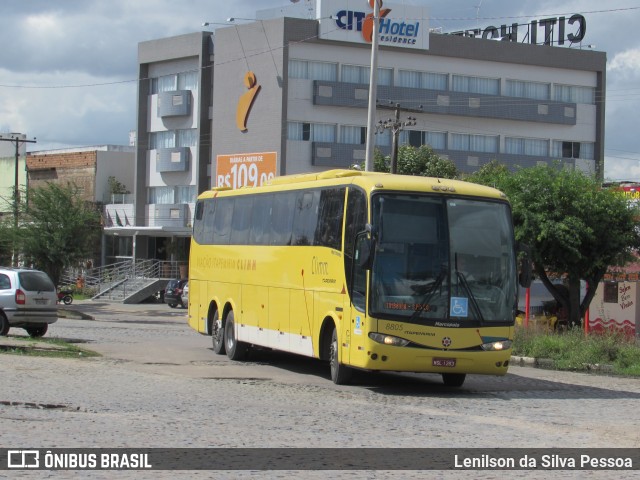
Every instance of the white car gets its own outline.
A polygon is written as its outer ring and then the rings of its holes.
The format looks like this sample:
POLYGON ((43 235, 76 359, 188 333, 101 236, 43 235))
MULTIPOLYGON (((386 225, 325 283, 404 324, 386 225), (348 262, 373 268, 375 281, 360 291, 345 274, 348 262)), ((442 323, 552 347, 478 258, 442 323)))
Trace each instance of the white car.
POLYGON ((45 272, 31 269, 0 267, 0 335, 7 336, 11 327, 17 327, 24 328, 31 337, 41 337, 48 331, 48 325, 57 321, 57 294, 55 286, 49 277, 45 272))
POLYGON ((185 308, 189 307, 188 306, 189 294, 189 287, 188 282, 186 282, 183 287, 182 296, 182 303, 185 308))

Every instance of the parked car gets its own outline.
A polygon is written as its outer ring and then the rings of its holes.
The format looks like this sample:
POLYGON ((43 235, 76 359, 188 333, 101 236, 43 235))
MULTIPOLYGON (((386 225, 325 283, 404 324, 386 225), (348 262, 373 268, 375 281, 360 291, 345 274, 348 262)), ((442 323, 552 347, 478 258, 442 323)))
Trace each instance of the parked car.
POLYGON ((184 285, 183 289, 182 298, 183 306, 186 308, 188 305, 189 288, 189 284, 187 281, 184 285))
POLYGON ((171 308, 175 308, 179 305, 183 307, 187 303, 184 302, 182 297, 183 293, 183 286, 187 283, 187 279, 174 279, 169 281, 165 289, 164 296, 164 302, 168 304, 171 308))
POLYGON ((57 292, 54 284, 46 273, 38 270, 22 268, 14 268, 0 267, 0 335, 7 336, 11 327, 17 327, 24 328, 31 337, 41 337, 47 332, 49 324, 57 322, 57 292))

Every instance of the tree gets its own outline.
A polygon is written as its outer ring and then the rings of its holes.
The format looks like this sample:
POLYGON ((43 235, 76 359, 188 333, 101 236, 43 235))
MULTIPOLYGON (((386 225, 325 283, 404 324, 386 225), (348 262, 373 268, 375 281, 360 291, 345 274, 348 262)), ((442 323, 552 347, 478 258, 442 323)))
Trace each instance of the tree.
MULTIPOLYGON (((401 145, 398 150, 398 174, 454 179, 458 177, 459 173, 454 163, 437 155, 429 145, 423 145, 417 148, 410 145, 401 145)), ((381 172, 390 172, 390 157, 386 157, 381 154, 379 150, 376 150, 374 156, 374 170, 381 172)))
POLYGON ((80 197, 77 186, 48 183, 44 186, 30 190, 18 230, 22 253, 27 264, 31 264, 48 273, 57 286, 65 268, 84 260, 92 254, 95 244, 100 238, 101 230, 99 213, 94 204, 83 201, 80 197))
POLYGON ((631 258, 632 251, 640 246, 640 236, 636 228, 636 210, 618 192, 602 188, 596 180, 578 171, 562 169, 557 166, 540 166, 519 170, 512 174, 495 163, 472 178, 485 184, 495 186, 508 195, 512 205, 516 239, 530 245, 535 272, 552 295, 567 310, 569 324, 578 324, 588 308, 598 286, 609 266, 622 265, 631 258), (565 288, 554 285, 548 277, 552 274, 562 274, 567 276, 567 284, 565 288), (580 280, 588 282, 585 298, 580 302, 580 280))

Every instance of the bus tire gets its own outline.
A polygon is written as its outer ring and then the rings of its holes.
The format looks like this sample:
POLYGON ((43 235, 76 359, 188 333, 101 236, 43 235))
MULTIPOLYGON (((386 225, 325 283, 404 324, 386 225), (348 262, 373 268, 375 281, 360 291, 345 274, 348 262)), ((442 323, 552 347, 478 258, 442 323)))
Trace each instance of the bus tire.
POLYGON ((248 346, 246 343, 238 341, 235 336, 234 321, 234 314, 233 310, 230 310, 227 315, 224 330, 224 345, 228 358, 232 360, 240 360, 245 358, 248 350, 248 346))
POLYGON ((450 387, 461 387, 465 380, 467 374, 447 373, 442 373, 443 382, 445 386, 450 387))
POLYGON ((338 385, 344 385, 349 384, 353 373, 352 369, 349 367, 340 363, 338 356, 338 340, 337 329, 334 327, 332 334, 329 355, 331 378, 334 383, 338 385))
POLYGON ((211 332, 213 349, 216 354, 222 355, 226 354, 225 353, 224 328, 221 323, 219 317, 219 313, 217 308, 213 316, 211 327, 211 332))

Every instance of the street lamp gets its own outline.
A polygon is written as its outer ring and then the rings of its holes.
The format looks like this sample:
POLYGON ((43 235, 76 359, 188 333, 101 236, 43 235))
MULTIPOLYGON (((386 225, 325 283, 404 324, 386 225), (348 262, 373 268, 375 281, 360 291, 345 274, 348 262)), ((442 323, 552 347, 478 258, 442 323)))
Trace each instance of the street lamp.
POLYGON ((400 121, 400 104, 395 104, 395 119, 379 120, 375 129, 377 133, 381 133, 388 128, 392 133, 392 150, 390 171, 393 174, 397 173, 398 140, 399 134, 406 127, 416 125, 417 121, 416 117, 407 117, 405 121, 400 121))

